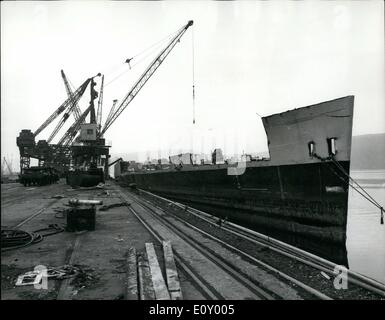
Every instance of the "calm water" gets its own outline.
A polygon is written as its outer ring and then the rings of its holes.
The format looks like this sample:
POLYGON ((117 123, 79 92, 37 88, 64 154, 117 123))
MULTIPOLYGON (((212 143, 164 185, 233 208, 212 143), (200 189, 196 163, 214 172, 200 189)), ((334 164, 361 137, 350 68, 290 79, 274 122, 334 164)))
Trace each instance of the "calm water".
MULTIPOLYGON (((380 225, 380 211, 372 204, 365 199, 359 194, 355 190, 351 189, 349 193, 349 206, 347 230, 347 244, 348 260, 350 269, 382 282, 385 283, 385 225, 380 225)), ((352 171, 351 176, 359 182, 372 197, 385 208, 385 170, 379 171, 352 171)))

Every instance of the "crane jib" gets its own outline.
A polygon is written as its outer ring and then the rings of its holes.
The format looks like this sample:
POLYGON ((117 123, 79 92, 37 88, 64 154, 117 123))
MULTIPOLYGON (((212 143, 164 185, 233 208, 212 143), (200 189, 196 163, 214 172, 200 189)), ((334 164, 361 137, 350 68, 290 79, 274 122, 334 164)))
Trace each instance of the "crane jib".
MULTIPOLYGON (((69 84, 69 82, 63 70, 61 70, 61 74, 67 93, 68 97, 72 99, 74 94, 69 84)), ((78 120, 81 114, 80 108, 76 103, 73 112, 73 114, 76 122, 78 120)))
MULTIPOLYGON (((65 102, 44 122, 34 133, 35 138, 41 131, 42 131, 54 120, 68 107, 72 101, 70 97, 65 100, 65 102)), ((72 98, 75 99, 80 99, 80 98, 83 94, 85 92, 86 88, 91 80, 91 78, 89 78, 76 90, 72 98)))
POLYGON ((193 20, 190 20, 187 24, 185 28, 186 30, 191 26, 193 25, 193 20))

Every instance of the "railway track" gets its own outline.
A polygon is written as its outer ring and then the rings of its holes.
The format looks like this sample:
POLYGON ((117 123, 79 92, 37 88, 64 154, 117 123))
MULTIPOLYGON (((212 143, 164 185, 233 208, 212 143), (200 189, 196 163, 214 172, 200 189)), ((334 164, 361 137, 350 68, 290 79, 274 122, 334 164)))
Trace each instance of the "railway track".
MULTIPOLYGON (((47 189, 40 187, 26 188, 23 186, 18 186, 10 188, 1 191, 2 200, 1 205, 2 210, 7 208, 15 204, 26 203, 33 200, 33 201, 40 200, 43 194, 47 193, 47 189)), ((52 206, 60 200, 55 198, 48 200, 46 197, 47 202, 41 206, 37 207, 41 207, 35 211, 31 214, 16 221, 12 223, 11 228, 15 229, 19 228, 23 225, 41 214, 46 210, 52 206)), ((32 208, 35 206, 31 206, 31 210, 32 208)))
MULTIPOLYGON (((151 224, 143 218, 143 214, 150 215, 156 222, 166 226, 169 231, 176 235, 186 243, 186 245, 190 246, 222 270, 224 277, 231 277, 238 287, 241 287, 253 294, 248 299, 266 299, 270 300, 281 299, 300 299, 311 296, 317 299, 331 300, 331 298, 319 291, 292 277, 274 268, 243 251, 225 242, 190 224, 179 217, 173 215, 130 193, 129 195, 120 189, 117 189, 120 196, 124 201, 131 203, 128 208, 159 241, 163 240, 161 236, 156 232, 151 224), (132 205, 132 201, 136 202, 137 206, 132 205), (254 270, 249 269, 252 265, 254 270)), ((226 295, 215 289, 211 279, 200 275, 178 250, 175 250, 177 260, 186 273, 190 275, 200 287, 205 296, 211 299, 227 299, 226 295)), ((232 299, 243 299, 239 296, 233 296, 232 299)))
MULTIPOLYGON (((226 222, 221 228, 223 230, 253 244, 266 247, 275 252, 289 258, 330 275, 334 278, 335 274, 334 271, 338 266, 334 263, 283 242, 230 222, 226 222)), ((377 281, 347 269, 348 280, 349 282, 385 298, 385 285, 377 281)), ((209 214, 169 199, 165 198, 144 190, 140 190, 141 193, 151 196, 152 198, 161 200, 173 205, 209 224, 217 226, 218 224, 218 218, 209 214)))

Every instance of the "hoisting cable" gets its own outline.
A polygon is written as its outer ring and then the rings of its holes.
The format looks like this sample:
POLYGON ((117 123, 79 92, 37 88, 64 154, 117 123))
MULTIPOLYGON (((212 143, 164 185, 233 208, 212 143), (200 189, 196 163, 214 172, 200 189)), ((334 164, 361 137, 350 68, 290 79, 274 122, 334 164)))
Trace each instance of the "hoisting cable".
POLYGON ((192 94, 193 112, 193 124, 195 124, 195 60, 194 36, 194 25, 192 28, 192 94))
POLYGON ((173 36, 178 32, 180 31, 180 27, 179 29, 171 33, 167 36, 160 40, 143 50, 132 57, 131 59, 133 59, 141 55, 145 52, 149 50, 158 45, 159 45, 166 40, 173 36))
POLYGON ((124 64, 128 64, 129 68, 120 73, 112 79, 105 84, 104 87, 105 88, 110 84, 118 79, 128 72, 130 70, 142 62, 151 55, 154 51, 158 49, 159 46, 167 40, 172 37, 178 32, 179 32, 179 28, 178 31, 176 31, 170 34, 169 35, 153 44, 140 52, 129 58, 124 62, 124 64), (145 52, 149 52, 133 64, 130 63, 131 61, 144 54, 145 52))
POLYGON ((104 89, 105 88, 110 84, 115 81, 129 71, 129 69, 126 69, 111 80, 104 85, 104 89))
MULTIPOLYGON (((348 185, 351 187, 364 198, 375 206, 380 210, 380 224, 384 225, 384 208, 356 181, 350 176, 339 162, 332 156, 327 158, 323 158, 319 156, 315 153, 314 156, 322 161, 328 160, 332 160, 332 161, 344 176, 348 178, 348 185), (355 183, 358 187, 358 188, 353 184, 355 183), (362 192, 359 190, 361 188, 362 192)), ((331 166, 329 161, 326 163, 330 166, 327 167, 341 180, 346 183, 346 179, 338 174, 331 166)))
MULTIPOLYGON (((139 64, 149 57, 150 56, 156 51, 160 49, 158 49, 163 42, 161 43, 159 43, 159 45, 155 47, 151 50, 145 55, 135 63, 131 66, 133 67, 139 64)), ((164 40, 166 40, 170 38, 169 36, 167 39, 164 40)), ((133 59, 135 58, 130 58, 133 59)), ((172 34, 171 36, 173 36, 172 34)))
MULTIPOLYGON (((130 69, 134 66, 130 64, 130 61, 136 58, 152 48, 158 45, 163 42, 167 39, 174 35, 177 31, 175 31, 164 38, 160 40, 149 46, 143 50, 139 52, 130 58, 126 59, 126 60, 124 63, 124 64, 128 63, 130 69)), ((109 76, 117 71, 118 68, 121 68, 122 64, 121 63, 112 67, 111 67, 106 71, 104 73, 105 76, 109 76)), ((129 70, 126 70, 122 73, 125 73, 129 70)), ((116 78, 117 78, 120 76, 118 75, 116 78)))
MULTIPOLYGON (((120 71, 121 67, 122 67, 122 63, 118 63, 120 64, 115 64, 115 65, 110 67, 102 73, 106 76, 110 76, 120 71)), ((98 68, 101 70, 103 70, 103 68, 98 68)))

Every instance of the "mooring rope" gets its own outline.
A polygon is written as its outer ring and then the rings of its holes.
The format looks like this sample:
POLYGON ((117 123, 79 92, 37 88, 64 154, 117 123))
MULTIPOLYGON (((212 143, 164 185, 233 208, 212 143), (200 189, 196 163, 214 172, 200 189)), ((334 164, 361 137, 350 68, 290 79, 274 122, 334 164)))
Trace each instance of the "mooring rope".
POLYGON ((349 185, 359 193, 367 200, 377 207, 380 211, 380 222, 383 226, 384 222, 384 209, 381 205, 381 204, 376 201, 361 185, 348 174, 340 163, 333 157, 330 158, 333 162, 348 179, 357 185, 365 194, 366 195, 363 194, 358 190, 349 182, 349 185))
POLYGON ((331 159, 343 173, 346 176, 362 190, 367 196, 368 197, 379 206, 380 206, 380 204, 376 202, 376 201, 361 185, 350 176, 339 162, 333 157, 331 159))
MULTIPOLYGON (((380 210, 380 224, 384 225, 384 208, 355 180, 350 176, 339 162, 332 156, 327 158, 323 158, 315 154, 314 156, 324 162, 327 160, 331 160, 342 173, 344 176, 348 178, 347 184, 351 187, 357 192, 364 198, 375 206, 380 210), (359 189, 353 184, 354 182, 359 188, 359 189), (361 188, 362 192, 359 190, 361 188)), ((327 162, 328 166, 329 169, 340 179, 344 182, 346 183, 346 180, 342 177, 330 166, 330 162, 327 162)))

